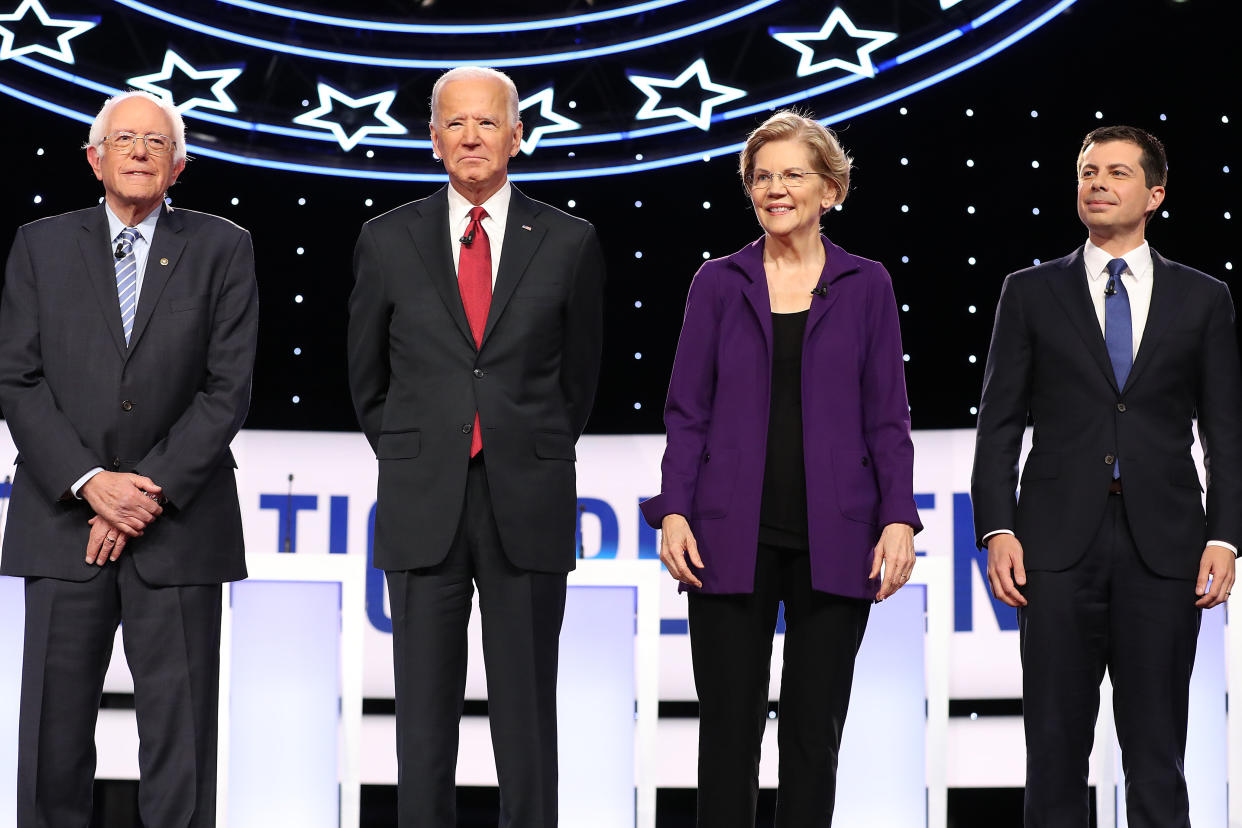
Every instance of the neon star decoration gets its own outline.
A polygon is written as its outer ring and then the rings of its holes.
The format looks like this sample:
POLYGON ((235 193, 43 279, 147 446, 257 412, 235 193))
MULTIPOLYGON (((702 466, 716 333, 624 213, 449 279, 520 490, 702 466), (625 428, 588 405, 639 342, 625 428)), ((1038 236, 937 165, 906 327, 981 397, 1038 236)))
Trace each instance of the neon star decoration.
POLYGON ((553 111, 553 103, 554 91, 553 87, 549 87, 519 102, 519 113, 539 103, 539 118, 552 123, 542 123, 525 135, 520 145, 521 151, 527 155, 531 154, 543 135, 579 129, 582 124, 553 111))
POLYGON ((872 52, 896 39, 898 34, 891 32, 858 29, 841 8, 836 7, 818 32, 773 32, 772 37, 800 53, 797 75, 802 77, 836 67, 871 79, 877 74, 871 57, 872 52), (851 38, 868 40, 869 42, 857 48, 855 63, 836 56, 816 62, 814 47, 809 42, 823 42, 828 40, 838 26, 851 38))
POLYGON ((8 14, 0 14, 0 61, 24 55, 38 53, 71 65, 75 62, 69 40, 95 27, 97 22, 51 18, 41 4, 40 0, 23 0, 16 10, 8 14), (56 38, 57 48, 53 49, 40 43, 34 43, 23 46, 15 46, 15 32, 2 24, 6 22, 20 23, 32 11, 40 24, 45 28, 64 29, 56 38))
POLYGON ((700 57, 673 80, 631 74, 628 79, 648 96, 635 117, 640 120, 654 119, 668 115, 675 115, 704 131, 709 129, 713 107, 744 97, 746 91, 711 81, 704 59, 700 57), (681 89, 692 77, 697 79, 699 87, 705 92, 717 93, 712 97, 704 98, 700 103, 697 115, 678 105, 659 107, 663 94, 658 89, 681 89))
POLYGON ((390 90, 355 99, 320 81, 318 85, 319 106, 314 109, 294 117, 292 122, 305 126, 317 127, 330 131, 344 150, 348 152, 368 135, 405 134, 408 130, 387 112, 395 100, 396 90, 390 90), (339 121, 330 120, 324 117, 333 112, 336 102, 350 109, 357 110, 374 106, 372 116, 383 125, 370 124, 358 127, 349 133, 339 121))
POLYGON ((135 88, 150 92, 172 103, 179 112, 185 112, 196 107, 237 113, 238 108, 227 93, 226 87, 243 73, 243 66, 208 70, 197 70, 170 48, 165 54, 161 71, 131 78, 126 82, 135 88), (172 82, 175 71, 193 80, 215 80, 210 91, 214 98, 192 97, 180 102, 175 100, 173 91, 158 82, 172 82))

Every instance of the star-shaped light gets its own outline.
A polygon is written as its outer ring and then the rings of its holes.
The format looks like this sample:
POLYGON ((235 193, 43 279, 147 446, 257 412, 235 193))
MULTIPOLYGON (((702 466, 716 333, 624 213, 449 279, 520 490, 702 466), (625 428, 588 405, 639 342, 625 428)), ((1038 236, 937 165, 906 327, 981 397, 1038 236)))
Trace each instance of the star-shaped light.
POLYGON ((15 34, 10 28, 0 25, 0 59, 3 60, 33 53, 38 53, 73 65, 74 59, 69 40, 95 27, 97 22, 66 19, 54 19, 49 16, 39 0, 23 0, 16 10, 8 14, 0 14, 0 23, 9 22, 21 22, 31 10, 42 27, 64 30, 56 38, 57 48, 53 49, 40 43, 34 43, 15 48, 15 34))
POLYGON ((220 110, 227 112, 238 112, 237 107, 226 91, 226 87, 243 73, 243 66, 208 70, 197 70, 170 48, 165 54, 161 71, 131 78, 126 82, 132 86, 152 93, 172 103, 178 111, 184 112, 196 107, 220 110), (162 86, 159 82, 167 83, 173 80, 174 71, 179 72, 191 80, 215 80, 211 87, 212 99, 194 96, 182 101, 175 100, 173 91, 167 86, 162 86))
POLYGON ((940 0, 940 4, 943 11, 956 5, 962 1, 960 0, 940 0))
POLYGON ((875 68, 871 58, 872 52, 897 38, 897 33, 891 32, 858 29, 852 22, 842 8, 836 7, 818 32, 799 32, 771 33, 774 38, 800 53, 800 58, 797 75, 802 77, 832 68, 839 68, 868 78, 875 77, 875 68), (838 26, 853 39, 866 39, 870 42, 856 48, 856 62, 835 57, 816 62, 814 47, 806 44, 815 41, 822 42, 828 40, 838 26))
POLYGON ((673 80, 648 76, 630 75, 628 79, 647 95, 647 99, 636 115, 636 119, 652 119, 667 115, 675 115, 704 131, 709 130, 712 107, 741 98, 746 94, 744 90, 712 82, 704 59, 699 58, 673 80), (701 100, 697 115, 680 106, 656 107, 663 95, 657 88, 680 89, 693 77, 697 78, 698 84, 703 91, 716 93, 713 97, 701 100))
POLYGON ((301 125, 317 127, 328 130, 332 133, 345 151, 349 151, 366 136, 372 134, 405 134, 408 130, 387 113, 395 98, 396 90, 390 90, 355 99, 320 81, 318 87, 319 107, 292 118, 293 122, 301 125), (373 117, 383 123, 359 126, 349 133, 339 121, 328 120, 324 117, 333 111, 335 101, 350 109, 356 110, 374 106, 373 117))
POLYGON ((574 130, 580 128, 581 124, 553 111, 553 103, 554 91, 553 87, 549 87, 519 102, 519 113, 536 104, 540 105, 538 116, 546 123, 541 123, 525 135, 519 146, 523 154, 531 154, 542 137, 547 134, 574 130))

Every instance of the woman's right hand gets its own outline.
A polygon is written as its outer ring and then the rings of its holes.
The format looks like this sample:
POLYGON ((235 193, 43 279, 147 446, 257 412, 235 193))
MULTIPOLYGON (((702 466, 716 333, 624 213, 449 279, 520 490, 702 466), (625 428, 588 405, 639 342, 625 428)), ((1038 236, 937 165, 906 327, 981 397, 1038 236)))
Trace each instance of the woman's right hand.
POLYGON ((677 580, 700 589, 702 584, 691 568, 691 564, 698 569, 703 569, 704 565, 700 557, 694 536, 685 517, 679 514, 669 514, 662 519, 660 558, 671 575, 677 580))

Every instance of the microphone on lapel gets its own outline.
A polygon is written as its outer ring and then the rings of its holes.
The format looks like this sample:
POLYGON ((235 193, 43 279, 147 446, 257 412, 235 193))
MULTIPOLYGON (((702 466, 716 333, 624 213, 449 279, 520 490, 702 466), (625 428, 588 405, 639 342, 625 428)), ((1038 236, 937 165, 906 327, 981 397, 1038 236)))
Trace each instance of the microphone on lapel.
POLYGON ((118 260, 123 259, 125 255, 123 249, 123 242, 118 241, 116 247, 114 251, 114 257, 118 260))
POLYGON ((811 295, 823 298, 827 297, 828 291, 827 286, 821 285, 811 291, 811 295))
POLYGON ((1115 285, 1116 277, 1110 276, 1105 289, 1105 295, 1110 297, 1116 295, 1117 291, 1115 285))
POLYGON ((461 244, 467 247, 471 247, 474 239, 474 222, 472 222, 469 230, 466 235, 462 236, 459 240, 461 244))

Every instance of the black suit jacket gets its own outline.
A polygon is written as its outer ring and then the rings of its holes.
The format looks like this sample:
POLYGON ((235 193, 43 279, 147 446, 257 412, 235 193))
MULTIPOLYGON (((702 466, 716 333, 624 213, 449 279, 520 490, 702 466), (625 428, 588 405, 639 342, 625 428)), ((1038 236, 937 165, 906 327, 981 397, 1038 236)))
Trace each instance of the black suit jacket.
POLYGON ((1088 290, 1081 248, 1072 255, 1007 276, 998 305, 979 411, 972 491, 977 539, 996 529, 1012 529, 1023 546, 1026 569, 1062 570, 1074 564, 1084 553, 1103 517, 1114 457, 1121 459, 1127 516, 1142 559, 1154 571, 1167 577, 1195 578, 1207 539, 1242 545, 1242 383, 1232 301, 1226 284, 1153 253, 1154 277, 1151 304, 1140 345, 1124 388, 1119 390, 1088 290), (1196 416, 1204 450, 1208 484, 1206 516, 1191 450, 1196 416), (1018 451, 1029 414, 1034 426, 1034 443, 1022 473, 1020 498, 1015 499, 1018 451))
POLYGON ((533 571, 564 572, 573 569, 576 519, 575 444, 585 426, 596 390, 601 352, 603 257, 591 224, 533 200, 513 188, 497 277, 481 349, 476 347, 463 309, 450 246, 446 189, 366 222, 354 253, 355 286, 350 299, 348 353, 351 392, 359 422, 379 461, 378 504, 375 522, 374 563, 382 569, 401 570, 435 565, 447 555, 462 513, 473 418, 478 410, 489 486, 504 552, 513 564, 533 571))
POLYGON ((230 443, 247 415, 257 334, 257 293, 250 236, 244 229, 215 216, 167 207, 158 224, 149 254, 130 344, 124 342, 106 212, 103 205, 30 223, 19 229, 8 260, 0 317, 0 404, 19 453, 4 541, 0 574, 86 581, 100 570, 83 564, 92 508, 68 493, 72 484, 92 467, 145 474, 161 486, 168 501, 163 514, 125 548, 144 580, 153 585, 211 584, 246 577, 241 524, 230 443))

